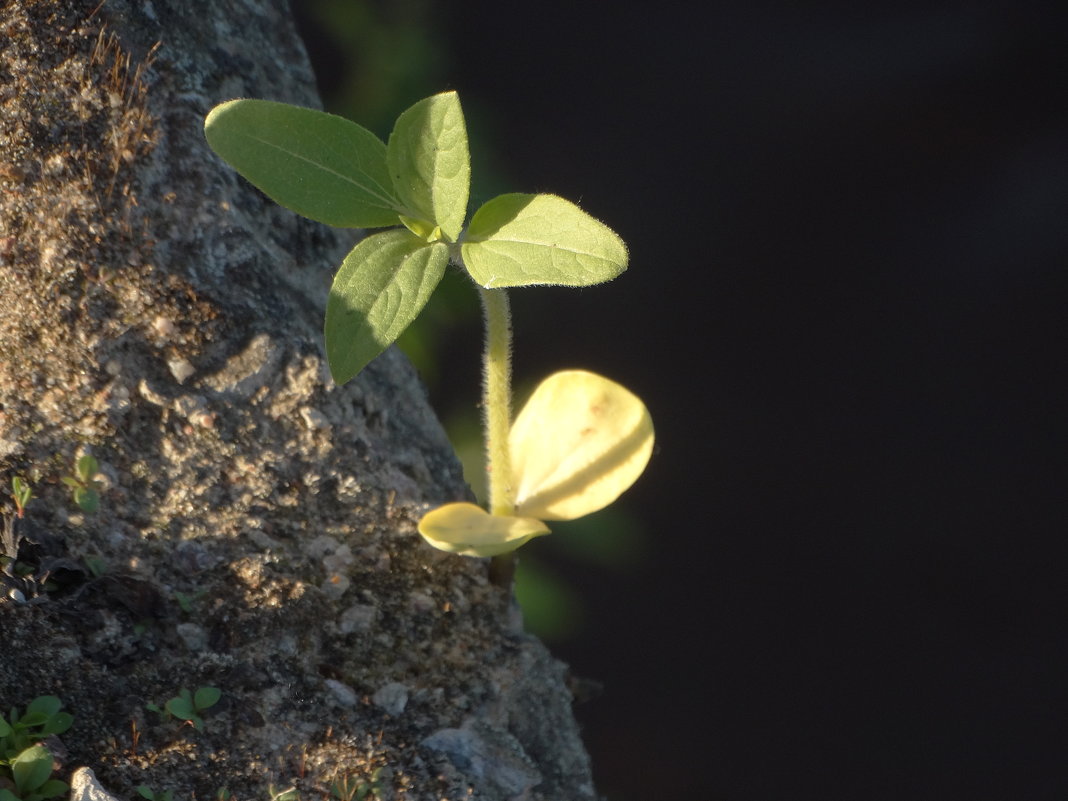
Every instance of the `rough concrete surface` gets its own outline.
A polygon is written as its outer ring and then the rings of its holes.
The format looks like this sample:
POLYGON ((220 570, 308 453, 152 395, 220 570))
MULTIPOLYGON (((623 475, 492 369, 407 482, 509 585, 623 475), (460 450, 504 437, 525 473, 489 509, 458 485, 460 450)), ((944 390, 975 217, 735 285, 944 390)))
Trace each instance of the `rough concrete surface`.
POLYGON ((0 708, 7 710, 45 693, 59 696, 75 721, 56 749, 60 779, 80 768, 74 796, 133 798, 138 785, 173 791, 175 799, 269 798, 293 787, 301 798, 327 798, 334 782, 373 784, 380 799, 593 799, 588 762, 571 713, 565 668, 520 629, 512 598, 486 580, 486 562, 439 554, 423 544, 413 526, 429 504, 467 497, 460 470, 409 363, 392 348, 345 388, 331 383, 322 358, 321 321, 331 274, 355 238, 296 217, 263 198, 209 152, 201 134, 203 116, 214 104, 241 95, 316 105, 313 79, 284 0, 9 0, 0 11, 0 502, 9 526, 0 590, 0 708), (145 708, 202 685, 223 691, 199 729, 145 708), (77 508, 63 479, 83 452, 100 461, 101 509, 90 515, 77 508), (13 518, 12 477, 24 477, 35 491, 24 519, 13 518))

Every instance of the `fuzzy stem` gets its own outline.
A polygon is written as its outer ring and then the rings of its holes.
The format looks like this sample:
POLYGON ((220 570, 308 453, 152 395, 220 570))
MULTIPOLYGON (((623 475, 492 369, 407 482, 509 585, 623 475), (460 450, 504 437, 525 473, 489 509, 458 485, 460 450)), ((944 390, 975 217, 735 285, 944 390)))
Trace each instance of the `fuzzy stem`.
MULTIPOLYGON (((511 421, 511 349, 512 337, 511 318, 507 294, 505 289, 487 289, 479 287, 485 321, 485 344, 483 366, 483 412, 490 513, 494 515, 511 516, 515 511, 515 500, 509 448, 509 436, 511 421)), ((491 558, 490 581, 499 587, 510 589, 514 575, 516 561, 514 551, 491 558)))
POLYGON ((510 311, 506 289, 479 289, 486 325, 486 334, 483 367, 483 407, 490 514, 509 517, 515 513, 514 489, 512 485, 511 464, 509 449, 509 433, 511 422, 511 347, 512 335, 510 311))

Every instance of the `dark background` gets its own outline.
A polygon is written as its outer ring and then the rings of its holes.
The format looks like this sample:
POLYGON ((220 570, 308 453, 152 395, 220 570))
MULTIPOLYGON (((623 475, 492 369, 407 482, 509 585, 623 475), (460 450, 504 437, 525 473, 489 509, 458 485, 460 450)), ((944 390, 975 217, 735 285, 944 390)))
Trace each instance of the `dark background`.
MULTIPOLYGON (((582 622, 552 644, 578 675, 604 682, 604 695, 578 707, 600 791, 614 801, 659 798, 1064 799, 1068 794, 1068 693, 1065 487, 1068 264, 1068 65, 1065 14, 1009 3, 798 4, 783 2, 624 5, 605 2, 295 2, 327 102, 382 114, 373 128, 384 137, 395 114, 427 93, 458 89, 472 136, 475 202, 501 191, 551 191, 574 200, 618 231, 631 247, 631 269, 610 285, 583 290, 537 289, 514 291, 518 375, 532 380, 563 366, 583 366, 620 380, 647 400, 658 430, 658 454, 621 506, 643 542, 625 567, 579 559, 547 538, 524 549, 561 579, 582 622), (361 9, 350 35, 339 21, 353 8, 361 9)), ((457 403, 472 412, 477 393, 479 333, 475 320, 447 323, 428 382, 443 417, 457 403)))

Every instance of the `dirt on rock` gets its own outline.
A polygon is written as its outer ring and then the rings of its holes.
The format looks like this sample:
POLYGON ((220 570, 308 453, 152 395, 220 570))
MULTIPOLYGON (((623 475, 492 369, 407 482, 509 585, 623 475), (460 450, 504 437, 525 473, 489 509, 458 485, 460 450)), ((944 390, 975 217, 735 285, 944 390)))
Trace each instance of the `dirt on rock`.
POLYGON ((140 784, 187 799, 330 797, 374 789, 379 799, 589 799, 595 797, 561 664, 523 630, 511 595, 488 582, 486 562, 437 553, 418 538, 414 523, 431 504, 468 497, 460 469, 410 364, 392 348, 345 388, 331 382, 321 354, 322 311, 332 272, 355 238, 298 218, 266 200, 213 157, 200 134, 204 115, 215 103, 241 95, 316 105, 313 79, 284 0, 175 0, 48 3, 14 0, 0 10, 0 503, 7 513, 0 600, 0 709, 23 706, 39 694, 57 695, 75 721, 54 745, 60 779, 87 765, 111 793, 131 799, 140 784), (147 708, 202 686, 222 691, 199 727, 147 708), (85 513, 63 481, 86 452, 98 459, 99 510, 85 513), (15 475, 32 485, 34 496, 19 519, 8 491, 15 475))

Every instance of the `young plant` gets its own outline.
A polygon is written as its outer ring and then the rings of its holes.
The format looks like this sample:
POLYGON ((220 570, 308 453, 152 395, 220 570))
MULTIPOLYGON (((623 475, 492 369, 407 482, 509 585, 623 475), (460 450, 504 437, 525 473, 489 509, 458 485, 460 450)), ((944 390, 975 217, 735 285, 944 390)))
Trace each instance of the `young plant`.
POLYGON ((268 795, 269 801, 299 801, 300 796, 298 790, 294 786, 284 789, 278 789, 272 784, 268 784, 268 795))
POLYGON ((11 709, 7 719, 0 713, 0 801, 41 801, 65 794, 69 788, 63 781, 52 778, 53 756, 46 747, 39 742, 48 736, 65 732, 73 722, 73 716, 61 710, 62 703, 56 696, 40 696, 31 701, 21 716, 16 708, 11 709), (5 780, 9 786, 2 786, 5 780))
POLYGON ((13 497, 16 507, 17 518, 22 519, 24 515, 25 508, 32 496, 32 490, 29 484, 20 476, 13 476, 12 481, 13 497))
POLYGON ((345 776, 336 780, 331 783, 331 796, 338 801, 365 801, 368 797, 379 798, 382 792, 380 781, 381 768, 376 768, 371 774, 369 781, 359 779, 354 776, 345 776))
POLYGON ((99 472, 99 463, 91 454, 83 454, 76 462, 74 475, 65 476, 60 480, 72 489, 74 502, 85 512, 91 514, 98 510, 100 499, 100 482, 94 479, 99 472))
POLYGON ((216 704, 221 697, 221 691, 214 687, 200 687, 194 694, 184 687, 180 690, 179 695, 168 700, 162 708, 153 703, 146 704, 147 709, 163 716, 169 715, 190 724, 197 729, 203 729, 204 722, 201 716, 204 711, 216 704))
POLYGON ((511 420, 511 318, 506 288, 534 285, 588 286, 613 279, 627 268, 625 243, 610 229, 565 199, 549 194, 504 194, 482 204, 464 228, 469 193, 470 163, 465 123, 456 92, 446 92, 421 100, 399 116, 387 143, 353 122, 323 112, 262 100, 233 100, 215 107, 205 119, 205 135, 210 146, 243 176, 279 204, 312 219, 338 227, 393 228, 364 238, 346 257, 336 275, 328 299, 325 318, 326 353, 331 373, 338 385, 348 381, 398 337, 422 310, 450 262, 465 270, 479 289, 486 325, 483 401, 490 497, 489 512, 469 503, 448 504, 425 515, 418 528, 433 547, 470 556, 501 556, 549 530, 543 521, 572 519, 604 507, 631 485, 649 461, 654 437, 651 419, 641 400, 615 382, 579 369, 557 373, 542 382, 514 424, 511 420))
POLYGON ((205 596, 207 590, 199 590, 191 594, 184 593, 176 590, 173 595, 181 610, 187 614, 192 615, 194 611, 194 605, 205 596))
POLYGON ((154 791, 146 785, 140 785, 136 788, 139 795, 149 801, 173 801, 173 791, 169 789, 158 792, 154 791))
POLYGON ((10 575, 14 575, 15 564, 22 536, 16 532, 16 521, 23 518, 25 508, 33 494, 29 485, 20 476, 14 476, 12 480, 12 493, 16 508, 16 512, 13 516, 4 511, 0 525, 0 569, 10 575))

